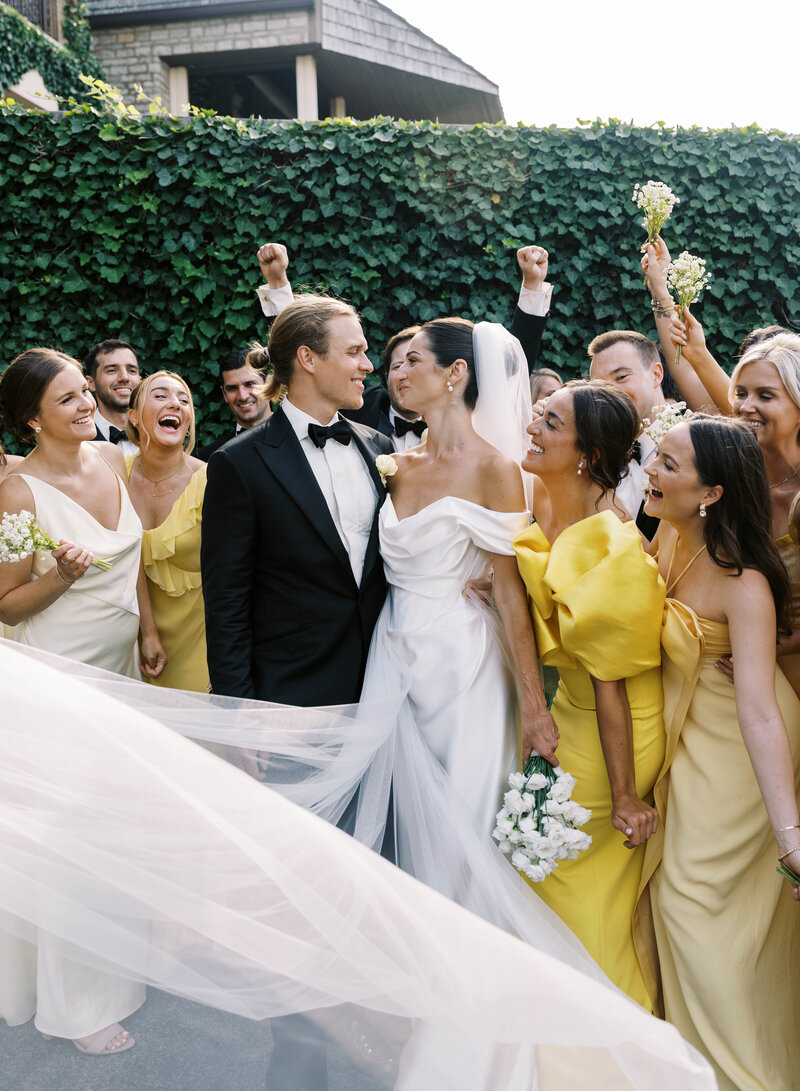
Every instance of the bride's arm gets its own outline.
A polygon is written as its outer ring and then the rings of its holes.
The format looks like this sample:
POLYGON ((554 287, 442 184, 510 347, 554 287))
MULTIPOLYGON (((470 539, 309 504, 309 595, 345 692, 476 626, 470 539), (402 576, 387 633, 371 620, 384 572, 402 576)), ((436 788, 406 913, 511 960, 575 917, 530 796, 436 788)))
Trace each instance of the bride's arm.
POLYGON ((592 677, 595 699, 598 729, 612 795, 612 825, 626 835, 625 847, 632 848, 642 844, 657 831, 658 813, 639 798, 636 788, 631 711, 624 680, 602 681, 592 677))
POLYGON ((533 748, 552 764, 556 764, 555 750, 558 743, 558 730, 548 708, 541 681, 535 639, 527 601, 527 594, 514 556, 494 555, 494 597, 504 625, 506 636, 514 662, 520 687, 522 703, 522 757, 526 762, 533 748))

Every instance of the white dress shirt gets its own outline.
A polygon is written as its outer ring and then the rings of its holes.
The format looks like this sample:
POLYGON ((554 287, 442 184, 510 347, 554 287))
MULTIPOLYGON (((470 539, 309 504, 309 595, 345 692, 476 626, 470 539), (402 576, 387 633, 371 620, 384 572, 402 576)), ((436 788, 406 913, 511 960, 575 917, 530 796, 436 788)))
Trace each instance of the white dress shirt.
POLYGON ((547 315, 550 308, 553 285, 547 282, 543 282, 541 290, 537 291, 521 287, 518 303, 519 309, 530 315, 543 317, 547 315))
POLYGON ((631 459, 628 465, 628 473, 616 490, 616 495, 633 519, 637 518, 644 496, 644 491, 648 480, 644 472, 644 467, 654 456, 657 449, 655 443, 644 431, 638 438, 641 451, 641 463, 631 459))
MULTIPOLYGON (((317 447, 308 435, 308 425, 322 423, 298 408, 286 396, 281 403, 284 412, 298 439, 331 513, 334 523, 349 556, 352 570, 357 584, 361 582, 365 556, 374 519, 378 493, 363 457, 353 441, 346 445, 330 438, 322 449, 317 447)), ((336 414, 326 425, 332 424, 341 418, 336 414)))
MULTIPOLYGON (((94 422, 99 432, 106 441, 110 442, 110 429, 112 425, 101 413, 99 407, 95 411, 94 422)), ((139 454, 139 447, 126 438, 119 441, 116 445, 125 457, 139 454)))

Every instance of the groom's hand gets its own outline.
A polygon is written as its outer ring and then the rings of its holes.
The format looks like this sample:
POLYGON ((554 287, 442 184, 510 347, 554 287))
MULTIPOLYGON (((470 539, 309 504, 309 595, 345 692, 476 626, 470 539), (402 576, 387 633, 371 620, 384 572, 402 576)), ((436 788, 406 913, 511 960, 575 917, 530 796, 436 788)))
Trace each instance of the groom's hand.
POLYGON ((285 286, 289 283, 286 273, 289 262, 287 248, 281 243, 268 243, 261 246, 257 253, 259 264, 263 275, 270 288, 274 289, 285 286))
POLYGON ((542 286, 547 277, 549 256, 547 250, 540 246, 532 245, 518 249, 516 253, 517 262, 523 277, 523 287, 532 291, 542 291, 542 286))

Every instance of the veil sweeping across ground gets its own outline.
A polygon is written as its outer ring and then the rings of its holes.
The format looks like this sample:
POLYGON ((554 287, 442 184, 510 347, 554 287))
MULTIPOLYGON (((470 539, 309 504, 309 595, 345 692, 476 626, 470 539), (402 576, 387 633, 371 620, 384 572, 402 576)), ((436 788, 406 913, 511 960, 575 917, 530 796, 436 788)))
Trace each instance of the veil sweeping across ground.
POLYGON ((304 1010, 325 1041, 351 1054, 368 1041, 375 1088, 423 1087, 469 1091, 578 1091, 586 1086, 653 1091, 710 1091, 717 1085, 709 1067, 672 1027, 651 1017, 612 987, 573 937, 527 888, 493 846, 464 831, 444 779, 414 751, 413 725, 403 721, 403 693, 360 708, 298 709, 160 689, 2 640, 0 654, 0 922, 13 943, 54 936, 64 956, 89 967, 143 982, 177 996, 257 1020, 304 1010), (381 844, 392 775, 401 776, 404 761, 427 771, 416 795, 427 802, 419 833, 452 854, 441 887, 475 907, 479 917, 406 874, 365 846, 381 844), (340 818, 358 786, 355 839, 329 823, 340 818), (526 943, 492 925, 516 929, 526 943), (247 764, 266 784, 236 767, 247 764))

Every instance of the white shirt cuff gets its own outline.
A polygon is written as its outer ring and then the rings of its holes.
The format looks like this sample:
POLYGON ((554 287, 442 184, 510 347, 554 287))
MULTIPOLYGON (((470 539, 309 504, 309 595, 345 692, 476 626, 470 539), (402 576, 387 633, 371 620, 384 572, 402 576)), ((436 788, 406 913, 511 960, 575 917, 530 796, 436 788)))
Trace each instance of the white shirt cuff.
POLYGON ((518 303, 519 309, 528 314, 541 317, 545 316, 549 313, 553 285, 545 281, 540 292, 521 287, 518 303))
POLYGON ((274 317, 293 302, 293 293, 291 284, 272 289, 268 284, 262 284, 256 289, 263 313, 268 317, 274 317))

